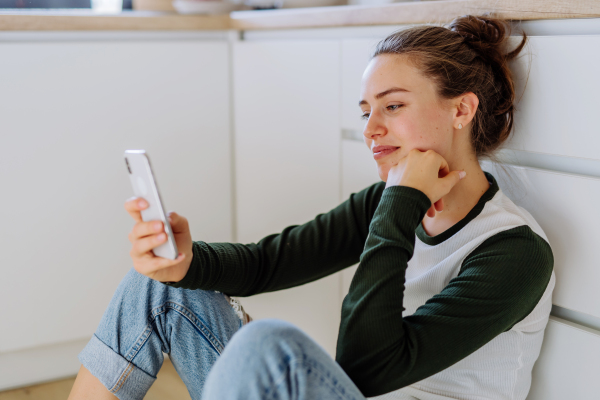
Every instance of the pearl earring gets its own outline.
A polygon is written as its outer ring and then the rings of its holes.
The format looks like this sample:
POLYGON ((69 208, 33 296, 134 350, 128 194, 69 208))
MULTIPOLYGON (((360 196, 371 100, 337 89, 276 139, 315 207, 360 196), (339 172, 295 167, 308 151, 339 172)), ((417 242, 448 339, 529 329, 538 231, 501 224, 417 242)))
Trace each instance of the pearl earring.
POLYGON ((458 129, 462 129, 462 124, 460 123, 459 122, 458 129))

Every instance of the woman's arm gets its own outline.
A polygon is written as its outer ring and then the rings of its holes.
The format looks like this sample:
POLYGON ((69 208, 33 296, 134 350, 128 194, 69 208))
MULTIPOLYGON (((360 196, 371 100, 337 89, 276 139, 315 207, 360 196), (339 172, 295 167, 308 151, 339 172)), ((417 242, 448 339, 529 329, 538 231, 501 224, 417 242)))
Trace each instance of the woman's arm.
POLYGON ((441 293, 432 297, 411 316, 402 317, 405 274, 408 260, 412 257, 416 228, 431 205, 430 199, 420 190, 403 186, 392 186, 385 189, 371 223, 368 238, 348 294, 343 302, 342 319, 338 340, 336 359, 365 396, 374 396, 390 392, 423 379, 443 370, 469 355, 528 315, 538 303, 550 279, 553 266, 552 252, 547 242, 534 233, 527 225, 499 233, 486 240, 465 259, 457 277, 451 280, 441 293))
POLYGON ((364 246, 370 222, 379 202, 385 183, 380 182, 352 195, 346 201, 327 213, 318 215, 315 219, 299 226, 289 226, 280 233, 267 236, 257 243, 245 244, 193 242, 193 258, 188 272, 182 280, 168 285, 181 288, 194 289, 217 290, 232 296, 247 296, 294 287, 322 278, 357 263, 364 246))

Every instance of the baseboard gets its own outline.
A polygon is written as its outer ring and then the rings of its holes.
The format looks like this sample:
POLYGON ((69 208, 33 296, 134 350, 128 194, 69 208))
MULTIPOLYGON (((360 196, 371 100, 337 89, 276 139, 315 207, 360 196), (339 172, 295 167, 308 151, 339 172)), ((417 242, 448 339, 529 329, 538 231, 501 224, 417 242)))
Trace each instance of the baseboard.
POLYGON ((77 356, 89 341, 89 338, 73 341, 4 353, 0 353, 0 391, 22 387, 69 377, 76 375, 81 365, 77 356))

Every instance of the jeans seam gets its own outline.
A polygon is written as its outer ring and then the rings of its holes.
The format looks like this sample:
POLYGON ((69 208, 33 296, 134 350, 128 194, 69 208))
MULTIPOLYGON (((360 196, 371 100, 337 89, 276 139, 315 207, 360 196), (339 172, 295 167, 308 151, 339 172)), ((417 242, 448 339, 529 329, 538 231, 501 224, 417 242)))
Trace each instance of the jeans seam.
POLYGON ((271 386, 271 390, 267 400, 273 400, 277 398, 273 396, 276 394, 279 392, 277 390, 273 390, 279 388, 283 382, 284 382, 286 377, 289 373, 290 368, 291 369, 292 365, 296 365, 296 367, 299 363, 300 362, 296 361, 293 363, 286 363, 285 366, 286 367, 284 371, 280 377, 276 380, 274 382, 271 386))
POLYGON ((116 384, 110 390, 110 392, 114 394, 118 392, 121 389, 125 382, 128 377, 133 370, 133 365, 130 361, 125 370, 124 370, 116 384))
POLYGON ((163 305, 152 310, 151 315, 151 320, 154 320, 158 315, 166 312, 166 309, 174 310, 183 316, 195 326, 219 355, 223 352, 224 346, 200 318, 195 315, 191 310, 180 304, 170 301, 166 301, 163 305))
MULTIPOLYGON (((318 362, 314 362, 312 365, 308 365, 308 367, 318 371, 323 380, 327 385, 328 388, 341 400, 348 400, 347 393, 340 393, 337 388, 338 386, 336 383, 332 382, 332 378, 331 378, 325 373, 318 368, 315 367, 318 362)), ((310 362, 304 353, 302 361, 295 361, 292 363, 286 363, 286 371, 290 370, 292 366, 297 366, 307 367, 307 363, 311 363, 310 362)), ((284 372, 280 378, 272 386, 271 384, 271 389, 276 389, 281 386, 286 376, 290 372, 284 372)), ((273 400, 277 399, 273 395, 279 392, 276 390, 271 390, 271 394, 269 395, 268 399, 273 400)), ((356 399, 353 395, 350 399, 354 400, 356 399)))
POLYGON ((124 357, 125 359, 131 363, 134 358, 150 336, 152 332, 152 327, 149 323, 143 332, 129 351, 124 357))

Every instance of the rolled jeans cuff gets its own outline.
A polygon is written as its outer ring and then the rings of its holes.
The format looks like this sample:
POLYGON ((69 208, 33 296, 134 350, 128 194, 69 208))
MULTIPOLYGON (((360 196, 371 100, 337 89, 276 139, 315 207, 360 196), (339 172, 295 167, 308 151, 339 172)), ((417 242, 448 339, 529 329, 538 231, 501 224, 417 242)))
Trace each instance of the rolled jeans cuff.
POLYGON ((142 400, 149 389, 156 379, 121 356, 104 343, 94 334, 90 341, 78 356, 79 360, 85 368, 89 370, 111 393, 121 400, 142 400))

